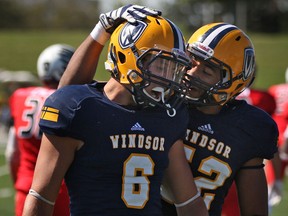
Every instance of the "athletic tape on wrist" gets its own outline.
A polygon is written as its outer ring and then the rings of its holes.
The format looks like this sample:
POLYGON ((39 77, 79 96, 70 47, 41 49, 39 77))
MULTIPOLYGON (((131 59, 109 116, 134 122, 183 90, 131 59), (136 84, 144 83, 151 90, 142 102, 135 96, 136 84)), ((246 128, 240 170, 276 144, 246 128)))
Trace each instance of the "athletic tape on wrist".
POLYGON ((192 202, 198 198, 199 196, 200 198, 200 193, 198 190, 198 193, 191 198, 184 202, 178 204, 174 204, 176 208, 182 207, 192 202))
POLYGON ((42 201, 50 205, 54 206, 55 204, 55 202, 50 201, 43 197, 38 193, 34 190, 32 189, 30 189, 29 192, 29 194, 42 201))
POLYGON ((109 40, 111 35, 105 31, 105 30, 99 21, 95 26, 93 30, 91 31, 90 36, 96 41, 100 44, 104 46, 107 41, 109 40))

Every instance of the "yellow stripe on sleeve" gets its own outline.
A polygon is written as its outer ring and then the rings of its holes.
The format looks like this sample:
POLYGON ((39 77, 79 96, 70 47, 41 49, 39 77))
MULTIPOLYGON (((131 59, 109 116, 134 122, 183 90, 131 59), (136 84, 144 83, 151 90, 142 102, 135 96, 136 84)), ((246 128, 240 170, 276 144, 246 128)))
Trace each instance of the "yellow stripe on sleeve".
POLYGON ((46 107, 43 107, 41 112, 41 116, 40 118, 44 120, 56 122, 58 121, 59 114, 59 110, 54 108, 48 107, 44 106, 46 107))

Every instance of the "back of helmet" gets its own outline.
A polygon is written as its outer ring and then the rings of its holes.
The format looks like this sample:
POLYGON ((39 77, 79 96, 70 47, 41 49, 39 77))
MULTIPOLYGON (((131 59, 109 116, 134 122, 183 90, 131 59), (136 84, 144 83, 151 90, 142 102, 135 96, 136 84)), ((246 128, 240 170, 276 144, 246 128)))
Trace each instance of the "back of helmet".
POLYGON ((71 58, 74 53, 75 49, 71 46, 64 44, 55 44, 48 47, 42 51, 38 58, 37 63, 37 70, 39 78, 45 85, 48 85, 52 83, 58 84, 71 58))

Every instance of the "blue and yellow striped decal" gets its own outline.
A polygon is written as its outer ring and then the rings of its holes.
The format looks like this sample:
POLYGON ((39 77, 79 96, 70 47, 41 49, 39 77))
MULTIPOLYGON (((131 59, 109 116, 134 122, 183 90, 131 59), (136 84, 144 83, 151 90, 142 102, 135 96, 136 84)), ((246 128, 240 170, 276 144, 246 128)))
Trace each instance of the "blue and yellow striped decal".
POLYGON ((177 48, 181 50, 185 50, 185 43, 183 35, 179 28, 171 21, 168 19, 166 19, 172 29, 174 36, 174 48, 177 48))
POLYGON ((59 114, 59 110, 51 107, 44 106, 42 109, 40 118, 44 120, 55 122, 59 121, 58 120, 59 114))
POLYGON ((200 39, 199 42, 200 42, 213 49, 217 46, 221 39, 230 32, 238 28, 234 25, 223 23, 215 26, 210 29, 205 33, 203 35, 200 39))

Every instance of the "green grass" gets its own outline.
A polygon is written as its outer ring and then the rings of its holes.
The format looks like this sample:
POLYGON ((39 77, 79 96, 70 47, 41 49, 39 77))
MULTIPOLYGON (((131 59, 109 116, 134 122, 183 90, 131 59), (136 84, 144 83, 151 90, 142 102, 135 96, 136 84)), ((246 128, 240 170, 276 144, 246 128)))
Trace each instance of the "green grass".
POLYGON ((285 71, 288 66, 287 56, 288 46, 288 34, 284 35, 267 35, 251 34, 251 38, 254 44, 256 53, 257 73, 257 77, 254 86, 257 88, 267 89, 271 85, 279 83, 285 82, 285 71))
MULTIPOLYGON (((51 31, 47 32, 43 31, 31 31, 27 32, 19 31, 0 31, 0 68, 8 70, 26 70, 36 74, 36 63, 38 56, 43 49, 52 44, 57 43, 66 43, 76 47, 86 38, 90 31, 57 32, 51 31)), ((255 46, 257 63, 258 68, 257 77, 254 87, 257 88, 266 89, 271 85, 284 82, 284 73, 288 64, 287 58, 288 46, 288 35, 270 35, 250 34, 252 40, 255 46)), ((1 170, 0 177, 0 215, 10 216, 14 215, 14 197, 11 180, 6 167, 3 153, 4 151, 4 147, 0 145, 0 166, 1 170)), ((286 179, 284 194, 282 203, 274 209, 272 216, 280 216, 287 215, 288 209, 288 182, 286 179)), ((104 71, 103 63, 106 57, 106 49, 100 60, 99 70, 98 71, 95 78, 101 80, 108 80, 109 74, 104 71)))
MULTIPOLYGON (((90 31, 73 31, 69 32, 49 31, 8 31, 10 32, 0 31, 0 68, 11 70, 26 70, 36 74, 36 63, 38 56, 43 49, 54 43, 66 43, 76 47, 86 38, 90 31)), ((258 75, 254 87, 264 89, 268 88, 270 85, 280 83, 285 81, 284 77, 284 73, 288 65, 287 57, 288 47, 288 34, 273 35, 265 34, 249 34, 254 44, 256 52, 256 57, 258 69, 258 75)), ((109 75, 104 69, 104 61, 106 57, 106 49, 105 49, 100 60, 99 69, 96 75, 96 79, 107 80, 109 75)), ((189 38, 187 33, 185 38, 189 38)))
MULTIPOLYGON (((55 43, 65 43, 74 46, 75 48, 79 46, 82 41, 87 37, 90 32, 75 31, 71 32, 61 32, 47 31, 49 32, 41 31, 32 31, 26 32, 16 31, 8 32, 4 31, 0 31, 0 69, 11 70, 11 71, 20 70, 30 71, 36 75, 36 65, 37 59, 42 50, 51 45, 55 43)), ((109 76, 108 72, 104 71, 104 61, 106 57, 106 48, 100 60, 99 69, 99 73, 97 73, 96 78, 103 80, 107 80, 109 76)))
POLYGON ((12 182, 10 176, 8 172, 8 168, 5 161, 4 152, 4 146, 2 145, 0 145, 0 211, 1 215, 10 216, 14 215, 14 191, 12 182))
POLYGON ((270 216, 282 216, 287 215, 288 209, 288 204, 287 206, 288 200, 288 181, 287 176, 286 176, 283 193, 283 197, 282 200, 278 206, 274 207, 272 211, 272 215, 270 216))

